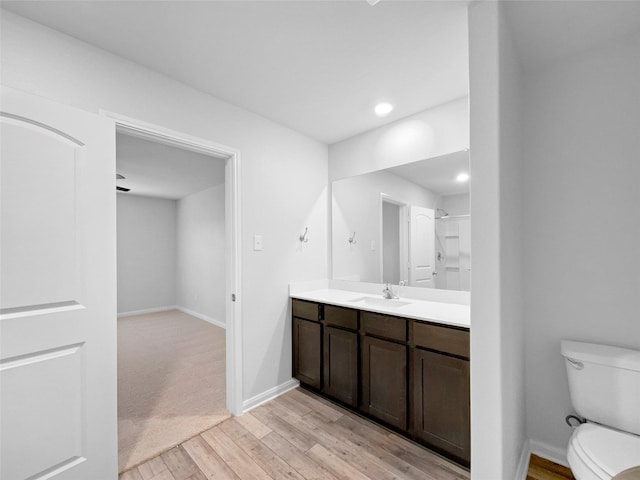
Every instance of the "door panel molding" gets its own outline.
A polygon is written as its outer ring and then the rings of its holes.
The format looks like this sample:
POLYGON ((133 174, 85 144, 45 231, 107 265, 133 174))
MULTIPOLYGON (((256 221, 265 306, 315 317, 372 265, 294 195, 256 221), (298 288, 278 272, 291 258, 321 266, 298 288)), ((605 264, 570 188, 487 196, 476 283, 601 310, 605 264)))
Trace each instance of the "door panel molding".
POLYGON ((85 343, 79 343, 3 359, 0 363, 0 381, 5 392, 2 406, 3 428, 10 432, 22 430, 24 434, 11 436, 12 441, 2 447, 7 465, 3 466, 2 474, 10 478, 42 478, 49 474, 59 474, 80 465, 87 460, 87 447, 85 434, 87 398, 84 394, 86 387, 83 373, 86 366, 85 343), (27 451, 39 452, 27 461, 18 461, 27 451))
POLYGON ((76 301, 71 301, 55 302, 46 304, 34 305, 21 307, 5 308, 0 308, 0 321, 15 318, 25 317, 34 315, 55 313, 62 312, 66 312, 85 308, 85 306, 80 304, 76 301))
POLYGON ((47 350, 40 351, 8 358, 0 360, 0 372, 14 368, 20 367, 40 362, 75 354, 84 344, 84 342, 78 344, 59 347, 47 350))
POLYGON ((63 138, 70 142, 73 145, 82 147, 86 145, 84 143, 70 135, 47 124, 25 117, 18 115, 12 114, 8 112, 0 111, 0 117, 5 117, 9 122, 14 121, 17 123, 24 123, 44 130, 50 133, 63 138))

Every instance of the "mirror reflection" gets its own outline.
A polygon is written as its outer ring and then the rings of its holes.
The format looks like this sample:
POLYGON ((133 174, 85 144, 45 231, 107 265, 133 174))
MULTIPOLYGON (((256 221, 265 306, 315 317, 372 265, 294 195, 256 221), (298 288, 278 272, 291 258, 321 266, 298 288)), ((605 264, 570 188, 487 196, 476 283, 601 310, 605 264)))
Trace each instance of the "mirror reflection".
POLYGON ((339 180, 332 183, 332 231, 333 279, 469 291, 470 283, 469 151, 462 151, 451 154, 339 180))

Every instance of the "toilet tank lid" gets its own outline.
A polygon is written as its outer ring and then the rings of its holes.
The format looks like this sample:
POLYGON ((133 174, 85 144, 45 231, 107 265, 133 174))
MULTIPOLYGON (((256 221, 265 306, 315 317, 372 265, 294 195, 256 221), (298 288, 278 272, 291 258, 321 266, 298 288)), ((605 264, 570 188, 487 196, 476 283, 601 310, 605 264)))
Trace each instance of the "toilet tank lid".
POLYGON ((564 357, 588 363, 592 363, 636 371, 640 373, 640 351, 605 345, 564 340, 561 341, 561 352, 564 357))

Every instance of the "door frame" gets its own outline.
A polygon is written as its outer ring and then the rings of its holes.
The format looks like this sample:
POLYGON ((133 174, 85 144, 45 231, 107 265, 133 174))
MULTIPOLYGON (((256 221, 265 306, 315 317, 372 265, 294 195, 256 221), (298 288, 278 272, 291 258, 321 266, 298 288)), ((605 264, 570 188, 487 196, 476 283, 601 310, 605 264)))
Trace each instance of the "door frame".
POLYGON ((201 138, 105 110, 100 110, 100 115, 115 121, 114 136, 117 132, 225 160, 225 286, 226 365, 226 409, 237 417, 243 413, 242 340, 242 304, 240 295, 241 289, 241 210, 241 163, 239 150, 201 138))

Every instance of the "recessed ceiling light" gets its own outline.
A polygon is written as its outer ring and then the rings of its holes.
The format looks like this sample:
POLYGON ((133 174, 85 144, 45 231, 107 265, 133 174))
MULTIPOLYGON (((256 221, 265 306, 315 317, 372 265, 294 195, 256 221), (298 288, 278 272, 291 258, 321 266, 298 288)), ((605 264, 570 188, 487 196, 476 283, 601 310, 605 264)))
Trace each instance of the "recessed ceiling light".
POLYGON ((375 106, 375 111, 376 115, 380 117, 384 117, 388 115, 393 109, 393 105, 387 102, 381 102, 375 106))
POLYGON ((468 181, 470 177, 468 173, 464 173, 464 172, 457 175, 456 180, 457 181, 463 183, 461 182, 466 182, 468 181))
POLYGON ((376 5, 380 0, 367 0, 368 3, 372 6, 376 5))

